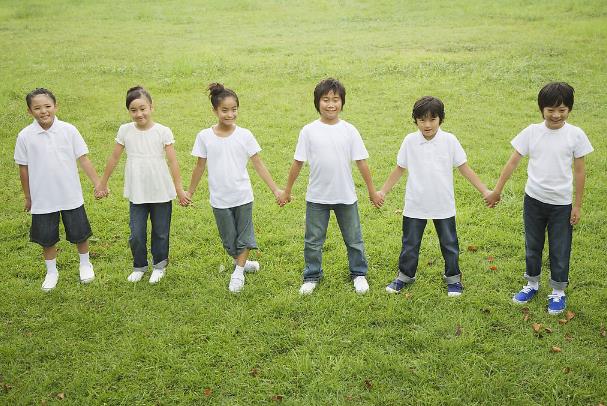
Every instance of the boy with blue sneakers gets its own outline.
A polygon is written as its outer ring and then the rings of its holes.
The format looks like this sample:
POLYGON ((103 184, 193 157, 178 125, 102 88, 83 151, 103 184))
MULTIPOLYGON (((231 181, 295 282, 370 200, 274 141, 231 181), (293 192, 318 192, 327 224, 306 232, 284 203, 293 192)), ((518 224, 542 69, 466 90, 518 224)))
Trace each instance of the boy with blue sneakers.
POLYGON ((396 167, 391 173, 379 192, 384 197, 407 170, 408 174, 406 186, 402 228, 402 248, 398 263, 399 271, 397 277, 385 288, 388 293, 398 293, 407 285, 415 281, 421 242, 427 221, 432 219, 438 236, 441 250, 445 263, 444 279, 447 285, 447 292, 449 297, 460 296, 463 290, 459 265, 459 249, 455 218, 456 212, 453 179, 454 167, 486 198, 490 192, 467 163, 467 157, 460 143, 453 134, 443 131, 440 127, 445 117, 444 104, 437 97, 425 96, 415 102, 411 116, 419 130, 405 136, 398 153, 396 167))
POLYGON ((525 230, 526 270, 524 277, 529 282, 513 298, 514 303, 527 303, 538 293, 542 258, 546 229, 548 235, 552 293, 548 297, 548 314, 559 314, 566 309, 566 296, 564 291, 568 283, 569 268, 573 226, 580 221, 582 200, 585 181, 585 166, 584 157, 594 150, 583 130, 566 122, 574 102, 574 89, 565 82, 552 82, 543 87, 538 94, 538 105, 545 122, 532 124, 522 131, 511 141, 514 151, 502 171, 494 191, 485 201, 492 207, 499 201, 502 190, 523 156, 528 156, 528 178, 525 189, 523 218, 525 230), (573 178, 575 178, 575 202, 572 201, 573 178))

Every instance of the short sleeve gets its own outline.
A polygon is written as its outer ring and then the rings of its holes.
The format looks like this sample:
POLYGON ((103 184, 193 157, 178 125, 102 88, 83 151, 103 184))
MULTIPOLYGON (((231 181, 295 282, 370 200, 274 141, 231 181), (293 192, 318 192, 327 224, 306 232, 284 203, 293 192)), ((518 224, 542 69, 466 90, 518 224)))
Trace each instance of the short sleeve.
POLYGON ((574 153, 573 151, 574 158, 580 158, 590 153, 594 150, 587 136, 583 130, 579 129, 579 134, 577 138, 576 143, 574 147, 574 153))
POLYGON ((529 140, 532 129, 531 125, 519 133, 511 142, 511 144, 517 152, 523 156, 527 156, 529 152, 529 140))
POLYGON ((259 144, 254 136, 250 131, 246 131, 245 144, 245 148, 248 155, 250 157, 260 152, 261 148, 259 144))
POLYGON ((467 157, 465 152, 459 141, 456 137, 453 137, 453 152, 452 156, 453 162, 452 160, 453 167, 458 167, 467 162, 467 157))
POLYGON ((307 161, 307 151, 306 134, 304 130, 305 129, 302 129, 299 135, 298 141, 296 147, 294 157, 295 160, 303 162, 307 161))
POLYGON ((19 165, 28 165, 28 157, 26 144, 23 136, 20 134, 17 138, 14 155, 14 161, 19 165))
POLYGON ((170 145, 175 143, 174 135, 173 134, 171 129, 167 127, 164 127, 162 133, 162 139, 163 145, 170 145))
POLYGON ((125 136, 126 134, 125 127, 123 124, 119 129, 116 137, 115 140, 117 143, 123 146, 125 146, 125 136))
POLYGON ((407 168, 408 166, 407 158, 406 141, 406 137, 401 144, 400 148, 397 155, 397 165, 402 168, 407 168))
POLYGON ((193 148, 191 154, 192 155, 201 158, 207 158, 207 149, 203 139, 204 135, 204 131, 201 131, 196 137, 193 148))
POLYGON ((349 131, 351 134, 351 160, 355 161, 360 160, 367 159, 369 156, 368 152, 365 147, 364 143, 360 134, 358 130, 353 126, 349 126, 349 131))
POLYGON ((70 132, 72 136, 72 146, 74 155, 77 159, 84 155, 88 154, 89 150, 82 136, 76 127, 72 127, 70 132))

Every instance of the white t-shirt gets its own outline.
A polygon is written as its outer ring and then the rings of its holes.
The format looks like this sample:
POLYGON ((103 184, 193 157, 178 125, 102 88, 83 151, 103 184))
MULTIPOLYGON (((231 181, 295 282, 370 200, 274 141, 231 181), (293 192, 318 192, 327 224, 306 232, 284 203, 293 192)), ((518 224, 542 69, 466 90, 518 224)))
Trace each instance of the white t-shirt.
POLYGON ((124 183, 124 197, 135 204, 152 203, 161 203, 173 200, 176 196, 176 190, 165 157, 165 146, 175 142, 172 132, 169 128, 157 123, 151 128, 143 131, 136 128, 135 123, 131 122, 120 126, 116 139, 116 142, 124 146, 127 156, 124 183))
POLYGON ((426 140, 420 131, 406 135, 402 143, 397 158, 397 165, 408 170, 403 216, 421 219, 441 219, 453 217, 456 213, 453 180, 453 169, 467 162, 466 154, 455 136, 440 129, 432 140, 426 140))
POLYGON ((211 206, 219 209, 236 207, 253 201, 253 192, 247 169, 248 159, 262 150, 260 146, 251 132, 247 129, 236 126, 232 134, 226 137, 217 136, 211 127, 198 132, 192 151, 192 155, 198 157, 206 159, 211 206))
POLYGON ((543 123, 532 124, 519 133, 511 142, 517 152, 524 156, 528 156, 528 178, 524 192, 531 197, 545 203, 556 205, 567 205, 572 203, 572 166, 574 158, 581 158, 594 150, 587 136, 581 128, 566 123, 560 129, 551 130, 543 123))
POLYGON ((53 125, 46 131, 35 121, 24 129, 18 134, 14 155, 15 163, 28 166, 30 195, 32 203, 31 214, 43 214, 74 209, 84 204, 77 164, 77 159, 89 152, 87 146, 78 130, 72 125, 62 121, 55 117, 53 125))
POLYGON ((317 120, 304 126, 300 133, 294 156, 295 160, 303 162, 307 161, 310 167, 309 179, 306 196, 306 201, 323 204, 352 204, 357 201, 357 197, 352 176, 351 162, 365 159, 369 156, 359 132, 353 125, 343 120, 333 125, 326 124, 317 120))

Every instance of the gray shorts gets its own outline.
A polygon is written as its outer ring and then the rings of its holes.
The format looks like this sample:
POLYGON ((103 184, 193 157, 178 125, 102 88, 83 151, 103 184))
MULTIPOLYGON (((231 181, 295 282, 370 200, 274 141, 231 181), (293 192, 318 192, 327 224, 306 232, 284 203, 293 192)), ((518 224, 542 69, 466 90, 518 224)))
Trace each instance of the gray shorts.
POLYGON ((44 247, 53 247, 59 240, 59 221, 61 217, 64 226, 67 240, 72 243, 76 244, 84 242, 93 234, 83 205, 77 208, 69 210, 63 210, 55 212, 42 214, 32 214, 32 222, 30 230, 30 241, 37 243, 44 247))
POLYGON ((243 205, 224 209, 213 208, 214 215, 223 246, 230 256, 236 257, 246 249, 257 249, 257 245, 254 234, 254 229, 252 221, 252 202, 243 205))

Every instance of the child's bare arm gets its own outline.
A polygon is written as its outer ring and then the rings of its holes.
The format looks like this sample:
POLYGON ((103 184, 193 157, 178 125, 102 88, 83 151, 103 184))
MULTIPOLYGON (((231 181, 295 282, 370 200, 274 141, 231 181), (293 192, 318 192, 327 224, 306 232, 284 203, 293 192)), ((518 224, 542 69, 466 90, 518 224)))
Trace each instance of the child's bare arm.
POLYGON ((383 196, 377 193, 377 191, 373 183, 372 178, 369 167, 365 158, 362 160, 357 160, 356 164, 361 175, 367 187, 370 200, 375 207, 381 207, 383 204, 383 196))
POLYGON ((459 172, 483 195, 483 198, 487 197, 491 192, 486 186, 480 179, 476 173, 471 169, 466 162, 458 167, 459 172))
POLYGON ((24 210, 28 212, 31 210, 31 197, 29 185, 29 171, 27 165, 19 165, 19 172, 22 189, 24 193, 24 210))
POLYGON ((198 157, 196 165, 193 170, 190 185, 187 193, 190 200, 193 195, 206 168, 206 163, 207 159, 205 158, 198 157))
POLYGON ((101 197, 106 196, 109 192, 107 185, 110 177, 118 163, 120 159, 122 153, 125 147, 117 142, 112 153, 108 159, 104 172, 99 183, 99 193, 96 193, 96 197, 101 197))
POLYGON ((177 160, 175 149, 173 144, 169 144, 165 146, 165 151, 169 167, 179 201, 179 205, 186 206, 191 203, 191 199, 185 194, 183 187, 179 166, 177 160))
POLYGON ((585 184, 585 164, 584 157, 574 158, 574 168, 575 190, 575 201, 573 205, 571 213, 570 220, 571 225, 575 225, 578 224, 581 218, 581 209, 584 190, 585 184))
POLYGON ((292 188, 296 180, 299 175, 304 163, 303 161, 294 160, 291 166, 288 177, 287 183, 280 197, 278 202, 281 207, 287 203, 291 201, 291 196, 292 188))
POLYGON ((494 189, 485 199, 486 202, 489 207, 494 207, 499 201, 504 187, 508 179, 509 179, 521 160, 522 156, 518 151, 514 151, 507 162, 502 170, 499 178, 494 189))
POLYGON ((98 192, 99 181, 99 177, 92 163, 86 154, 78 157, 78 162, 80 166, 90 180, 92 182, 96 192, 98 192))
POLYGON ((388 194, 403 175, 406 169, 401 167, 397 165, 390 174, 384 183, 380 190, 380 191, 384 196, 388 194))
POLYGON ((258 174, 270 189, 278 201, 283 191, 277 186, 272 177, 270 173, 264 164, 259 154, 255 154, 250 158, 254 168, 258 174))

